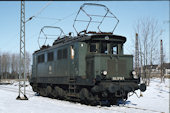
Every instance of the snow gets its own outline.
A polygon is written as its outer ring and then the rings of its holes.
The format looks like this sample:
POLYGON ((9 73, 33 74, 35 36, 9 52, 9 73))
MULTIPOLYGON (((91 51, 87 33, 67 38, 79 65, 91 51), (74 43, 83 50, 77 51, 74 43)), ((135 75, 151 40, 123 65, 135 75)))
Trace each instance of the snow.
MULTIPOLYGON (((170 79, 166 79, 164 83, 160 83, 160 79, 154 78, 156 79, 151 79, 151 82, 146 91, 142 93, 143 97, 138 98, 135 94, 128 99, 125 105, 107 107, 95 106, 91 106, 83 105, 79 103, 74 103, 66 101, 59 100, 46 97, 36 96, 32 89, 30 85, 28 85, 26 89, 29 100, 15 100, 18 95, 18 83, 16 82, 12 82, 12 84, 8 85, 0 85, 0 113, 157 113, 169 113, 169 97, 170 91, 169 93, 170 83, 169 85, 170 79)), ((138 90, 137 92, 138 96, 140 93, 138 90)))

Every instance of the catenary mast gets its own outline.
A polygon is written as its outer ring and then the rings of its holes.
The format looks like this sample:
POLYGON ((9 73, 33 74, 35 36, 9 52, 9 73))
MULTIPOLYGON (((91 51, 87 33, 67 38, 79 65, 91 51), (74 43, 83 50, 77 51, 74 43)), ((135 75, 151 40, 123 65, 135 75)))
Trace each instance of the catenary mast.
POLYGON ((26 66, 25 61, 26 61, 25 48, 25 1, 23 0, 21 0, 21 10, 20 25, 20 61, 19 65, 20 63, 19 68, 19 94, 17 98, 15 99, 24 100, 28 100, 27 96, 26 95, 25 83, 26 79, 26 68, 25 70, 26 66))

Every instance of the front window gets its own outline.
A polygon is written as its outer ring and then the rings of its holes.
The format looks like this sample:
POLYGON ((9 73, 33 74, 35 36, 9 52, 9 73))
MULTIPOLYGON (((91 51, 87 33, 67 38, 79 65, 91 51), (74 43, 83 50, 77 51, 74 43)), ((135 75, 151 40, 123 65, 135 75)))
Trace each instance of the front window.
POLYGON ((112 48, 111 52, 112 50, 112 54, 116 54, 114 55, 118 54, 118 47, 117 49, 118 46, 117 45, 113 45, 112 48))
POLYGON ((107 43, 105 42, 103 43, 101 43, 101 53, 103 53, 108 54, 107 43))
POLYGON ((89 46, 89 52, 99 53, 106 54, 112 54, 116 55, 120 53, 121 54, 120 52, 122 51, 122 46, 121 44, 114 43, 100 42, 101 43, 97 42, 99 43, 90 43, 89 46), (121 46, 117 46, 120 45, 121 45, 121 46))
POLYGON ((90 46, 90 52, 96 52, 97 48, 96 50, 96 44, 95 43, 91 43, 90 46))

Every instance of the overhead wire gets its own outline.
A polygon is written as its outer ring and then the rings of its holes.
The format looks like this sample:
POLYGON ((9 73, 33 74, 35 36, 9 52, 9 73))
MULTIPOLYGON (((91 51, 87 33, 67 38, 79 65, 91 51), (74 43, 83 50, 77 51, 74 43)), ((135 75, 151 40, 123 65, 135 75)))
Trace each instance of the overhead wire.
POLYGON ((51 1, 50 1, 42 8, 34 15, 35 17, 41 14, 43 10, 45 10, 51 3, 51 1))
POLYGON ((41 19, 54 20, 59 20, 60 21, 62 19, 55 18, 51 17, 53 18, 49 17, 35 17, 41 19))
MULTIPOLYGON (((55 25, 55 24, 64 20, 72 16, 78 12, 76 11, 64 17, 59 19, 60 18, 55 18, 51 17, 53 18, 49 17, 38 17, 37 15, 41 14, 42 11, 47 7, 49 7, 47 6, 51 4, 48 4, 42 8, 39 12, 40 13, 38 13, 35 15, 33 15, 37 18, 42 19, 55 20, 59 20, 56 22, 51 24, 51 25, 55 25)), ((98 1, 94 3, 100 2, 98 1)), ((85 1, 85 3, 86 3, 86 2, 85 1)), ((32 17, 33 17, 33 16, 32 15, 32 17)))
POLYGON ((36 12, 38 13, 36 13, 32 16, 30 18, 26 19, 25 23, 33 19, 33 18, 37 18, 39 14, 40 15, 51 3, 51 2, 50 0, 47 4, 38 11, 36 12))
POLYGON ((74 12, 64 17, 58 21, 54 23, 50 24, 53 25, 54 25, 68 18, 72 16, 76 13, 78 13, 76 12, 78 11, 74 12))
MULTIPOLYGON (((49 1, 47 4, 38 11, 36 12, 38 13, 36 13, 28 19, 25 23, 32 19, 33 18, 40 18, 43 19, 41 18, 46 19, 51 19, 55 20, 53 19, 58 20, 60 19, 46 17, 37 17, 49 6, 52 2, 53 1, 49 1)), ((30 38, 29 37, 27 41, 30 41, 28 40, 32 38, 30 38)))
POLYGON ((51 1, 49 1, 44 7, 39 10, 39 11, 29 18, 28 18, 26 22, 27 22, 33 19, 34 18, 40 19, 53 20, 57 20, 57 22, 51 24, 51 25, 55 25, 55 24, 64 20, 70 17, 76 13, 77 13, 77 11, 70 14, 62 18, 46 17, 38 17, 38 15, 40 15, 43 11, 45 9, 51 4, 51 1))
MULTIPOLYGON (((51 2, 50 0, 47 4, 38 11, 36 12, 38 13, 36 13, 32 16, 27 19, 26 19, 25 23, 33 19, 34 18, 45 19, 56 20, 61 21, 73 15, 73 14, 67 16, 62 18, 62 19, 55 18, 45 17, 38 17, 51 3, 51 2)), ((18 35, 17 38, 19 35, 19 33, 19 32, 13 36, 12 37, 16 36, 17 35, 18 35)), ((28 38, 27 40, 28 42, 31 38, 28 38)), ((17 45, 13 45, 12 47, 13 47, 17 45)), ((34 35, 30 36, 32 37, 34 35)), ((75 12, 74 11, 74 13, 75 13, 75 12)), ((4 43, 4 45, 5 45, 5 44, 4 43)))
MULTIPOLYGON (((52 25, 56 25, 55 24, 64 20, 72 16, 78 12, 76 11, 64 17, 60 20, 52 24, 52 25)), ((95 1, 97 2, 93 2, 96 3, 100 1, 95 1)), ((85 1, 84 3, 86 3, 85 1)))
MULTIPOLYGON (((36 17, 37 19, 37 16, 41 14, 51 3, 51 2, 50 0, 47 4, 38 11, 32 16, 27 19, 26 19, 25 23, 31 20, 36 17)), ((14 36, 18 35, 17 38, 19 35, 19 31, 18 33, 12 36, 12 37, 16 37, 14 36)), ((12 48, 15 46, 17 45, 13 45, 12 48)), ((8 40, 10 40, 9 37, 8 40)), ((30 39, 29 37, 28 41, 30 39)), ((5 45, 5 43, 2 44, 5 45)))
MULTIPOLYGON (((26 19, 25 23, 33 19, 33 18, 44 19, 52 20, 56 20, 58 21, 50 25, 55 25, 55 24, 64 20, 72 16, 78 12, 76 11, 60 19, 56 18, 46 17, 38 17, 50 4, 51 6, 52 1, 49 1, 48 3, 43 6, 45 7, 43 7, 39 10, 32 16, 27 19, 26 19)), ((18 32, 15 36, 19 34, 18 32)), ((31 38, 27 39, 27 42, 29 39, 31 38)))

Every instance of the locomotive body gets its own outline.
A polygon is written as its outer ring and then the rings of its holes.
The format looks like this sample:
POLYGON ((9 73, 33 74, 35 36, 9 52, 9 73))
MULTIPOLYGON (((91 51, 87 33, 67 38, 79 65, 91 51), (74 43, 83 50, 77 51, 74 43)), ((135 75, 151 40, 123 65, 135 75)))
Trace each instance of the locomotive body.
MULTIPOLYGON (((101 4, 85 3, 80 8, 75 18, 73 26, 76 32, 77 32, 77 36, 71 36, 71 33, 61 38, 61 34, 64 33, 61 28, 52 26, 46 26, 41 29, 40 34, 43 33, 47 40, 47 34, 44 33, 43 29, 48 28, 56 28, 61 31, 60 35, 54 42, 52 46, 43 46, 38 50, 33 53, 32 75, 30 80, 33 90, 43 96, 81 102, 87 104, 95 105, 100 103, 104 101, 110 104, 116 104, 120 100, 126 100, 128 97, 128 93, 133 92, 139 89, 142 91, 146 90, 146 84, 140 84, 140 76, 136 74, 133 70, 133 55, 125 55, 123 52, 123 46, 126 41, 126 37, 115 35, 113 33, 119 21, 107 7, 101 4), (107 30, 109 26, 104 27, 107 32, 102 32, 102 23, 107 20, 104 18, 108 18, 112 20, 116 19, 117 23, 111 32, 107 30), (87 11, 86 12, 87 6, 94 6, 99 7, 105 10, 98 13, 100 14, 92 14, 87 11), (82 22, 85 24, 79 24, 86 26, 85 30, 79 32, 76 28, 76 22, 82 22), (97 27, 98 31, 90 31, 88 30, 91 23, 97 23, 97 27), (83 13, 86 15, 87 20, 83 20, 79 19, 79 15, 83 13), (94 17, 99 18, 95 21, 94 17), (101 13, 105 13, 102 16, 101 13)), ((111 26, 114 24, 108 22, 111 26)))
POLYGON ((41 96, 49 96, 55 98, 77 101, 85 103, 94 104, 103 101, 107 100, 110 104, 114 104, 118 100, 123 99, 127 99, 128 93, 140 89, 141 91, 145 91, 146 87, 144 84, 140 84, 140 78, 134 78, 133 71, 133 55, 123 55, 123 45, 127 39, 125 37, 116 35, 106 34, 102 34, 85 35, 75 36, 77 37, 66 36, 60 39, 55 40, 52 47, 45 46, 40 49, 33 54, 32 76, 30 82, 32 86, 34 91, 38 92, 41 96))

